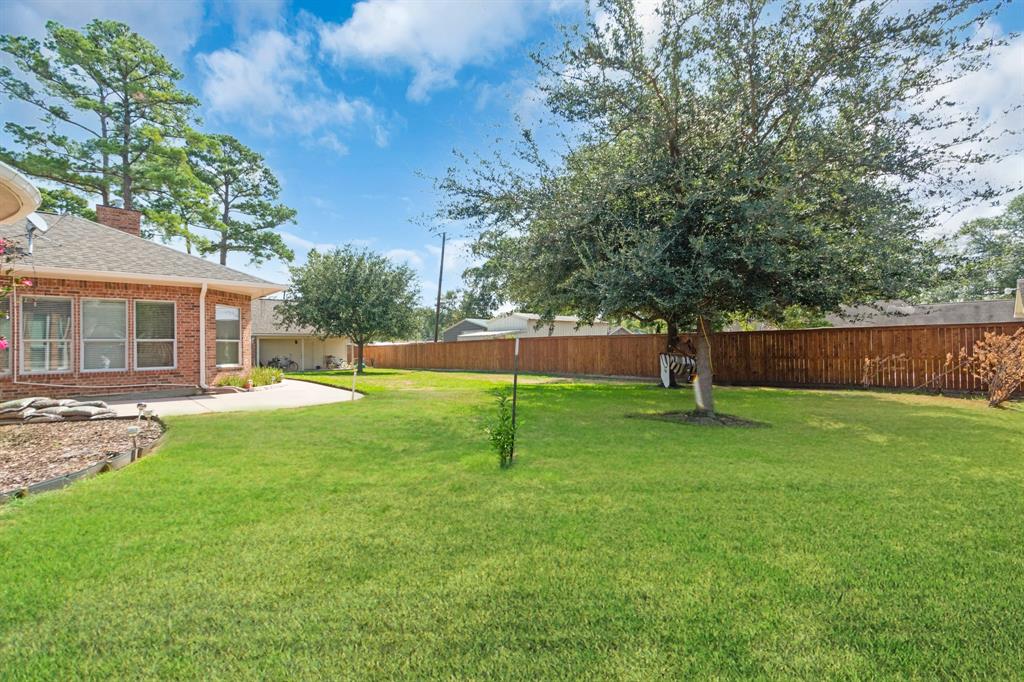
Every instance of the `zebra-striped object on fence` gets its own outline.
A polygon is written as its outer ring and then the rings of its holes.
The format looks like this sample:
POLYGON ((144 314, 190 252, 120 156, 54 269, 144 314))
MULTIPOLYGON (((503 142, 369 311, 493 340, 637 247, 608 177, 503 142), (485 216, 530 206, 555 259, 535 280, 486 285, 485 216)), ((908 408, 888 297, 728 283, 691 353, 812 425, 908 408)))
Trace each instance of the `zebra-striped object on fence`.
POLYGON ((671 373, 674 373, 677 379, 691 383, 696 369, 696 362, 694 356, 674 353, 660 353, 659 358, 661 380, 664 387, 669 388, 671 373))

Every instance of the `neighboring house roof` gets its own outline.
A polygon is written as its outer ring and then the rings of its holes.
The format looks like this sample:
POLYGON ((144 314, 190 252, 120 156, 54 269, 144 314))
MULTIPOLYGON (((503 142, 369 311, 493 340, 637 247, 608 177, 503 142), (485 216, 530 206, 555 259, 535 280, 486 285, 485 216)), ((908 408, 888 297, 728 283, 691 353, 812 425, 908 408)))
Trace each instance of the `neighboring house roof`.
MULTIPOLYGON (((50 227, 44 234, 36 232, 31 253, 19 258, 15 265, 17 273, 68 279, 91 279, 105 281, 126 281, 194 286, 206 283, 217 289, 263 296, 282 291, 282 286, 224 266, 77 216, 37 213, 50 227)), ((26 240, 26 219, 0 227, 0 236, 24 245, 26 240)))
POLYGON ((521 331, 513 330, 504 330, 502 331, 479 331, 462 333, 458 335, 458 340, 481 340, 498 338, 513 337, 522 333, 521 331))
POLYGON ((911 326, 912 325, 936 325, 1010 322, 1014 320, 1014 299, 1004 299, 915 305, 899 301, 876 303, 877 307, 867 306, 846 307, 841 314, 828 316, 828 321, 835 327, 911 326))
POLYGON ((609 335, 633 335, 634 332, 620 325, 613 328, 609 331, 609 335))
MULTIPOLYGON (((536 321, 541 319, 540 314, 524 313, 516 312, 498 316, 491 320, 501 319, 509 317, 516 317, 529 320, 536 321)), ((575 316, 556 315, 551 321, 556 322, 569 322, 576 323, 581 322, 579 318, 575 316)), ((602 320, 595 320, 591 326, 602 325, 610 324, 602 320)))
POLYGON ((279 321, 277 314, 278 306, 284 302, 280 299, 263 299, 252 300, 252 336, 316 336, 312 328, 307 326, 295 327, 288 327, 279 321))
POLYGON ((479 318, 464 318, 445 328, 443 331, 446 332, 460 325, 467 324, 477 327, 481 329, 486 329, 488 320, 479 318))

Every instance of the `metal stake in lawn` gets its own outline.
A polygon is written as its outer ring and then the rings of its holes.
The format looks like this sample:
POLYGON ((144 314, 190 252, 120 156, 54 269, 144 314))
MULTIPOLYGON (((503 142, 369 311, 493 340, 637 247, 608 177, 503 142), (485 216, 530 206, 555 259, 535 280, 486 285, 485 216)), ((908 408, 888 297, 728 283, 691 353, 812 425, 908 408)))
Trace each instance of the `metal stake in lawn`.
POLYGON ((517 337, 514 342, 514 364, 513 385, 512 408, 512 444, 510 456, 510 460, 514 460, 515 454, 516 420, 517 396, 518 372, 519 368, 519 343, 520 339, 517 337))

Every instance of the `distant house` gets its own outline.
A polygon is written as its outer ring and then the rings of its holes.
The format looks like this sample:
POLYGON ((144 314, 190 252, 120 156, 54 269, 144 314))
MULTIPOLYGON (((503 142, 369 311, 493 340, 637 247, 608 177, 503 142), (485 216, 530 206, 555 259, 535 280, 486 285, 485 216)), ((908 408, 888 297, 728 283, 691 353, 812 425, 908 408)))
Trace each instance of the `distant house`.
POLYGON ((457 341, 460 334, 472 332, 486 331, 488 320, 476 318, 466 318, 450 326, 443 331, 443 341, 448 342, 457 341))
POLYGON ((3 166, 0 181, 0 236, 25 252, 13 264, 15 276, 32 281, 0 300, 0 335, 7 337, 9 347, 0 350, 0 400, 29 396, 71 396, 201 389, 213 384, 220 375, 244 371, 250 367, 251 299, 281 291, 281 286, 153 242, 140 237, 141 213, 114 207, 96 206, 97 222, 74 216, 32 212, 39 204, 39 194, 12 169, 3 166))
MULTIPOLYGON (((604 321, 597 321, 589 325, 580 325, 579 318, 572 316, 556 316, 552 322, 541 324, 539 329, 540 315, 527 313, 512 313, 485 320, 472 320, 474 327, 483 322, 484 328, 463 332, 455 336, 457 341, 481 340, 499 338, 526 338, 556 336, 581 336, 608 335, 611 331, 611 325, 604 321)), ((449 340, 447 333, 444 340, 449 340)), ((457 324, 469 321, 465 320, 457 324)))
POLYGON ((614 327, 613 327, 609 333, 609 335, 617 335, 615 336, 624 335, 632 335, 635 333, 623 326, 619 325, 614 327))
POLYGON ((294 361, 301 370, 323 369, 328 366, 327 356, 332 356, 339 361, 350 361, 351 343, 348 337, 332 337, 322 340, 308 327, 289 328, 281 323, 277 314, 277 308, 283 302, 279 299, 269 299, 264 298, 252 301, 252 324, 253 356, 257 365, 265 366, 274 358, 294 361))
POLYGON ((828 316, 827 319, 832 326, 840 328, 887 326, 944 325, 984 323, 1002 323, 1014 321, 1014 299, 1005 299, 927 304, 914 304, 898 301, 877 303, 872 306, 845 307, 842 313, 828 316))

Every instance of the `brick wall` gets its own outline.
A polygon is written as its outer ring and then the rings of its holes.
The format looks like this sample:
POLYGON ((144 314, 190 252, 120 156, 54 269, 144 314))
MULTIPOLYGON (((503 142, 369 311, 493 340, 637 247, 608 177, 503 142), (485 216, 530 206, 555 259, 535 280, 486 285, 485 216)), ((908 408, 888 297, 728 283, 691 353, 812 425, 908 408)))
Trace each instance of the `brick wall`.
POLYGON ((98 204, 95 208, 96 212, 96 222, 119 230, 135 236, 140 236, 141 230, 141 212, 98 204))
MULTIPOLYGON (((20 288, 12 314, 12 360, 17 372, 17 378, 6 368, 0 369, 0 399, 37 395, 56 397, 154 391, 185 388, 199 385, 199 288, 37 278, 31 288, 20 288), (23 297, 58 296, 72 299, 71 369, 65 372, 23 374, 21 370, 20 301, 23 297), (126 300, 128 308, 127 370, 82 371, 81 300, 90 298, 126 300), (134 304, 136 300, 174 301, 176 311, 176 365, 175 369, 135 370, 134 325, 134 304)), ((242 367, 230 371, 244 371, 251 366, 251 299, 246 295, 210 290, 207 294, 207 381, 210 385, 224 370, 216 368, 216 340, 215 307, 217 303, 238 307, 241 311, 242 367)))

